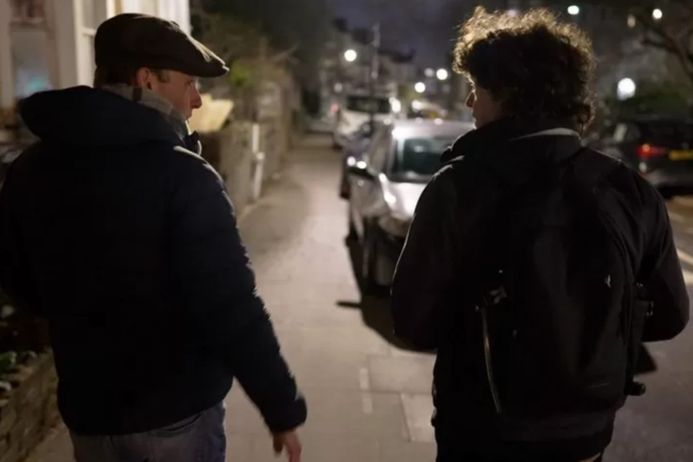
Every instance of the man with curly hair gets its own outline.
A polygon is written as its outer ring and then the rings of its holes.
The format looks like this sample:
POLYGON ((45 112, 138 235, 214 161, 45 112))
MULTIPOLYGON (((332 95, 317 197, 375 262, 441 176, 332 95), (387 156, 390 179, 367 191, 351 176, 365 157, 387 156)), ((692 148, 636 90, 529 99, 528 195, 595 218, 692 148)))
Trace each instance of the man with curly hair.
POLYGON ((458 139, 443 156, 444 165, 422 193, 392 284, 392 309, 396 334, 416 347, 437 350, 433 392, 438 461, 537 461, 570 462, 601 460, 612 435, 615 414, 629 395, 642 395, 645 386, 633 380, 640 341, 669 339, 681 332, 688 320, 689 302, 664 202, 655 189, 626 166, 582 145, 581 136, 593 117, 591 88, 595 61, 588 36, 574 25, 561 22, 548 10, 533 10, 517 17, 478 9, 461 27, 455 51, 455 69, 469 78, 472 88, 468 101, 478 128, 458 139))

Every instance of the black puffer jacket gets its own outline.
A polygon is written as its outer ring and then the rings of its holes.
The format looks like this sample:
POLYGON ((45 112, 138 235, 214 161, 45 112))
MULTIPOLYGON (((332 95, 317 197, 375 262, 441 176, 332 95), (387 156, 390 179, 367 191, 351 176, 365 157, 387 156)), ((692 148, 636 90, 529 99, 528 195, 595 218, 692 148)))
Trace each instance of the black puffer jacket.
POLYGON ((33 95, 23 104, 22 115, 28 126, 42 140, 22 154, 12 166, 0 197, 0 282, 20 306, 39 313, 49 319, 59 381, 59 407, 66 423, 74 431, 85 434, 115 434, 145 431, 189 417, 225 398, 235 376, 258 407, 272 431, 288 430, 304 422, 307 409, 280 351, 269 317, 255 289, 254 275, 237 230, 233 209, 218 175, 203 159, 184 148, 182 142, 158 112, 105 91, 79 87, 33 95))
MULTIPOLYGON (((484 267, 490 251, 502 245, 486 232, 486 220, 501 194, 497 173, 520 184, 533 177, 542 165, 559 163, 580 151, 580 138, 558 122, 504 119, 469 133, 458 140, 443 159, 447 164, 431 181, 421 196, 394 278, 392 290, 392 308, 396 334, 420 348, 437 349, 434 383, 435 423, 439 438, 504 459, 518 457, 524 450, 528 454, 550 454, 578 460, 595 455, 609 443, 612 431, 613 412, 588 417, 563 428, 554 428, 552 439, 530 444, 509 444, 501 439, 484 365, 481 329, 478 324, 458 326, 463 307, 471 307, 480 287, 484 287, 480 269, 484 267)), ((656 308, 645 327, 644 340, 659 340, 673 337, 683 329, 688 319, 688 297, 674 243, 665 205, 658 193, 635 172, 622 165, 615 165, 600 187, 610 189, 625 212, 614 210, 614 216, 627 216, 631 220, 621 222, 622 232, 628 239, 632 260, 639 263, 632 273, 646 284, 656 308)))

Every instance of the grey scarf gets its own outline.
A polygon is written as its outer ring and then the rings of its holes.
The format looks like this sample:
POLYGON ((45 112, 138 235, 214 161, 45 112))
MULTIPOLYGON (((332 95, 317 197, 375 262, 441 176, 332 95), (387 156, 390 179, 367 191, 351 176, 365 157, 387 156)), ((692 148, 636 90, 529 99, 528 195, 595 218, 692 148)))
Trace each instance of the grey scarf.
POLYGON ((113 84, 111 85, 104 85, 102 89, 113 93, 132 101, 159 112, 171 126, 187 148, 200 155, 202 151, 200 142, 197 133, 191 132, 185 117, 166 100, 152 91, 145 88, 131 86, 124 84, 113 84))

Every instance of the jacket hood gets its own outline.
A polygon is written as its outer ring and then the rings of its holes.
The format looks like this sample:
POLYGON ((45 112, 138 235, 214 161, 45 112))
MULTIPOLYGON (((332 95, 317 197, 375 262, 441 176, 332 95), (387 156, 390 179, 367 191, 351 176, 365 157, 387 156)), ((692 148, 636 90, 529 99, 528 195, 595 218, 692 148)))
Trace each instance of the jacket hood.
POLYGON ((454 144, 444 152, 440 160, 445 164, 464 159, 491 170, 505 177, 512 177, 518 172, 529 169, 540 164, 547 164, 561 162, 579 151, 582 146, 580 135, 570 122, 559 120, 527 120, 516 118, 504 118, 469 132, 456 140, 454 144))
POLYGON ((125 147, 152 141, 163 141, 181 145, 181 140, 164 117, 155 110, 141 105, 107 91, 84 86, 62 90, 46 91, 30 96, 20 104, 20 114, 29 129, 43 141, 85 147, 125 147))

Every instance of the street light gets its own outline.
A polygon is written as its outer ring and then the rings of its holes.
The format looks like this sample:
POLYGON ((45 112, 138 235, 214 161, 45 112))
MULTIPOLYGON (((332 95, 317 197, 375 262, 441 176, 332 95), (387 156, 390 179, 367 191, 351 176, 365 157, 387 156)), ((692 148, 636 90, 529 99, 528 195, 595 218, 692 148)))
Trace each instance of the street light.
POLYGON ((402 104, 400 100, 394 97, 390 97, 389 100, 391 107, 393 113, 397 114, 401 113, 402 109, 402 104))
POLYGON ((630 78, 623 78, 618 82, 617 87, 617 98, 620 100, 625 100, 631 98, 635 95, 637 87, 634 81, 630 78))
POLYGON ((347 62, 351 63, 355 61, 358 57, 358 53, 353 49, 349 49, 344 52, 344 58, 347 62))
POLYGON ((437 70, 436 75, 438 79, 439 80, 443 81, 447 80, 449 76, 449 72, 445 69, 443 68, 441 68, 437 70))
POLYGON ((627 20, 627 24, 630 29, 635 28, 637 24, 637 20, 635 16, 633 14, 629 14, 627 20))
POLYGON ((579 15, 580 13, 580 7, 576 5, 570 5, 567 9, 567 11, 570 15, 575 16, 579 15))
POLYGON ((435 73, 434 69, 430 68, 426 68, 424 72, 424 74, 427 78, 431 78, 434 77, 435 73))
POLYGON ((420 94, 424 93, 426 91, 426 87, 425 83, 421 82, 417 82, 414 87, 416 92, 420 94))
POLYGON ((661 9, 657 8, 652 11, 652 16, 654 20, 658 21, 662 19, 663 17, 663 12, 661 9))

